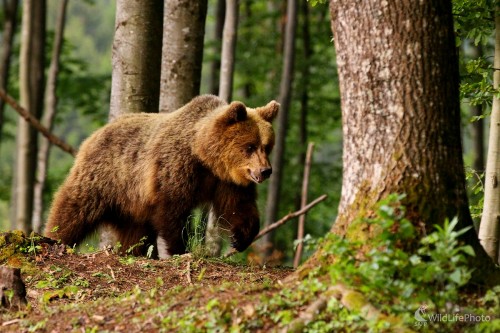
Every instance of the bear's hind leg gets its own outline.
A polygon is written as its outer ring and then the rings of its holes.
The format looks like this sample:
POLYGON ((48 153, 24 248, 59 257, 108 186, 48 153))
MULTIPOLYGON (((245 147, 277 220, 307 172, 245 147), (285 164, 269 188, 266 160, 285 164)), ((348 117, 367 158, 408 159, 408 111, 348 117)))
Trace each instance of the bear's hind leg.
POLYGON ((173 255, 186 253, 188 241, 188 226, 186 222, 188 218, 189 214, 185 214, 182 218, 180 218, 175 221, 165 221, 160 224, 156 224, 159 228, 157 226, 158 234, 156 241, 157 243, 158 255, 160 259, 166 259, 173 255))
POLYGON ((158 256, 161 259, 165 259, 169 258, 173 255, 186 253, 187 232, 183 232, 171 231, 168 235, 164 233, 159 233, 156 240, 157 244, 158 256))
POLYGON ((44 234, 48 237, 59 240, 64 244, 72 246, 82 241, 86 236, 90 234, 98 227, 102 214, 102 204, 95 200, 78 197, 70 189, 63 187, 55 196, 50 212, 44 234))
POLYGON ((119 253, 124 254, 131 254, 137 256, 146 256, 151 245, 153 245, 153 252, 149 255, 153 258, 158 258, 158 252, 155 245, 157 236, 157 234, 153 228, 148 223, 138 224, 123 223, 119 225, 115 224, 111 227, 116 234, 116 238, 121 245, 119 253))

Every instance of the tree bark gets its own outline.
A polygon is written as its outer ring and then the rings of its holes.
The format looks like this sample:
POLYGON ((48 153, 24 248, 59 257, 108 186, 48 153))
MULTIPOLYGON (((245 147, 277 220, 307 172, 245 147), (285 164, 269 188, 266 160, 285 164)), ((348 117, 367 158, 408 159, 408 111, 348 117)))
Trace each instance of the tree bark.
MULTIPOLYGON (((484 123, 485 123, 484 119, 478 119, 472 123, 472 130, 473 150, 474 156, 473 163, 473 167, 475 171, 481 174, 485 171, 485 164, 484 123)), ((484 56, 483 48, 481 44, 476 46, 472 44, 470 47, 470 55, 473 59, 477 59, 484 56)), ((479 117, 483 115, 483 105, 470 105, 470 113, 472 117, 479 117)))
POLYGON ((131 1, 117 0, 115 31, 112 59, 112 80, 109 121, 111 121, 123 113, 140 112, 158 112, 159 106, 162 35, 163 1, 159 0, 131 1))
MULTIPOLYGON (((17 18, 18 0, 3 0, 4 20, 2 49, 2 53, 0 57, 0 89, 8 92, 8 81, 10 70, 10 65, 12 53, 13 40, 15 35, 17 23, 17 18)), ((2 141, 2 133, 4 121, 4 114, 5 104, 3 100, 0 100, 0 146, 2 141)))
MULTIPOLYGON (((403 204, 407 207, 407 215, 422 235, 433 231, 433 224, 442 224, 446 218, 459 217, 458 229, 472 226, 465 186, 465 179, 461 145, 458 65, 450 0, 394 1, 366 1, 330 0, 330 11, 337 55, 343 122, 343 181, 338 217, 331 231, 349 238, 371 235, 369 229, 348 230, 350 223, 369 213, 375 203, 390 193, 406 193, 403 204)), ((491 268, 491 261, 486 256, 472 227, 461 239, 471 245, 477 253, 474 262, 476 266, 475 278, 483 281, 493 278, 481 268, 491 268)))
MULTIPOLYGON (((64 32, 64 28, 66 17, 66 11, 68 0, 61 0, 59 4, 58 15, 55 30, 54 43, 46 86, 45 97, 45 109, 40 123, 51 131, 53 126, 53 121, 56 113, 57 103, 57 95, 56 91, 59 68, 60 56, 63 42, 64 32)), ((40 233, 42 229, 43 211, 43 193, 45 186, 48 167, 48 163, 50 143, 47 138, 40 136, 39 141, 39 145, 37 161, 37 173, 34 191, 34 204, 32 222, 34 231, 40 233)))
MULTIPOLYGON (((302 209, 307 203, 308 198, 309 178, 312 161, 312 155, 314 147, 314 143, 309 143, 305 160, 304 165, 304 170, 302 188, 300 207, 302 209)), ((299 217, 298 225, 297 238, 299 242, 295 254, 293 266, 296 269, 299 265, 301 260, 303 248, 304 231, 305 223, 305 219, 306 215, 304 214, 299 217)))
POLYGON ((199 94, 200 89, 205 23, 207 8, 207 0, 196 1, 184 0, 170 0, 165 2, 163 33, 163 43, 164 47, 162 52, 161 69, 160 104, 160 112, 172 112, 187 103, 195 96, 199 94))
MULTIPOLYGON (((159 111, 160 90, 163 19, 164 2, 160 0, 151 0, 137 1, 117 0, 112 59, 112 81, 109 118, 110 122, 122 115, 128 113, 150 112, 154 113, 159 111)), ((117 240, 111 228, 104 226, 99 231, 101 248, 115 245, 117 240)))
POLYGON ((225 9, 225 0, 217 0, 216 15, 216 19, 214 35, 214 41, 215 45, 214 47, 215 59, 211 63, 210 67, 209 86, 208 91, 212 94, 219 95, 220 68, 221 66, 220 56, 221 52, 222 38, 224 25, 225 9))
MULTIPOLYGON (((45 29, 45 18, 46 4, 45 0, 25 0, 23 4, 23 15, 20 58, 20 93, 21 105, 29 111, 35 118, 39 118, 43 107, 45 29)), ((19 118, 16 143, 17 149, 14 187, 13 224, 19 229, 27 233, 31 232, 32 226, 31 222, 33 207, 33 190, 35 178, 37 143, 37 133, 24 119, 19 118)))
MULTIPOLYGON (((285 32, 285 38, 282 74, 280 84, 279 102, 281 106, 278 116, 277 124, 276 143, 273 152, 272 164, 273 170, 273 175, 270 179, 267 198, 265 216, 265 224, 266 226, 276 220, 278 213, 284 160, 285 148, 285 144, 288 122, 288 113, 290 108, 291 94, 293 79, 295 44, 295 37, 297 18, 297 0, 287 0, 287 20, 285 32)), ((270 243, 272 236, 271 232, 263 237, 263 243, 270 243)))
POLYGON ((231 101, 232 95, 235 60, 235 56, 237 33, 239 10, 239 0, 226 0, 226 8, 223 33, 220 76, 219 97, 229 102, 231 101))
MULTIPOLYGON (((219 87, 219 97, 229 102, 231 101, 232 97, 235 57, 237 34, 239 11, 239 0, 226 0, 224 25, 223 30, 220 74, 219 87)), ((217 217, 211 208, 207 216, 207 226, 205 236, 205 244, 209 255, 215 257, 220 255, 222 247, 222 240, 218 228, 217 217)))
POLYGON ((18 268, 13 268, 5 266, 0 266, 0 308, 6 308, 10 310, 20 310, 24 308, 27 304, 26 295, 26 289, 21 277, 21 270, 18 268))
MULTIPOLYGON (((479 239, 486 252, 492 259, 496 263, 500 263, 499 258, 500 218, 500 187, 498 183, 500 176, 500 100, 494 96, 493 101, 490 123, 490 131, 489 136, 487 162, 485 175, 484 200, 483 212, 479 230, 479 239)), ((493 82, 494 89, 498 89, 500 84, 500 53, 500 16, 498 13, 499 8, 497 6, 495 18, 495 48, 493 82)))
POLYGON ((303 60, 301 64, 301 72, 302 76, 301 80, 300 113, 299 137, 301 146, 301 152, 300 161, 305 161, 306 155, 306 148, 308 140, 307 125, 307 119, 309 103, 309 88, 310 66, 310 60, 312 53, 309 24, 309 3, 302 1, 301 6, 302 17, 303 21, 301 25, 301 29, 303 46, 303 60))

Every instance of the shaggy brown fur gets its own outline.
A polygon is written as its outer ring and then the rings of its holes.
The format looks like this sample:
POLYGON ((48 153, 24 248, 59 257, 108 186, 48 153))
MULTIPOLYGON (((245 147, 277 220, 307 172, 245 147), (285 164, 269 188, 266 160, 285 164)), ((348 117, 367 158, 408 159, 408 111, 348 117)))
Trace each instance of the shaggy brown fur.
POLYGON ((97 131, 83 143, 69 175, 55 196, 46 227, 46 235, 70 245, 77 243, 100 226, 107 225, 113 228, 124 249, 136 244, 145 235, 153 244, 157 239, 159 256, 164 257, 185 252, 185 223, 193 208, 202 204, 210 204, 219 220, 224 222, 221 227, 229 229, 233 246, 240 251, 246 249, 259 231, 259 216, 256 204, 256 191, 255 184, 264 181, 271 173, 268 155, 274 146, 274 134, 270 123, 277 115, 279 104, 273 101, 263 107, 252 109, 239 102, 227 103, 215 96, 205 95, 196 98, 180 109, 170 114, 131 114, 123 116, 97 131))

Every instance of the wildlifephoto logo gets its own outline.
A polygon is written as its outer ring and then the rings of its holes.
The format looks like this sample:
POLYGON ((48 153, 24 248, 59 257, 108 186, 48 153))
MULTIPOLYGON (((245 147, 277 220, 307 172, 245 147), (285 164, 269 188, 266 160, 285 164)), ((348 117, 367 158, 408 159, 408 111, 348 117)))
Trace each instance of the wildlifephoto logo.
POLYGON ((423 304, 415 311, 414 316, 415 320, 414 327, 422 327, 426 326, 430 323, 437 322, 460 323, 467 324, 473 324, 483 322, 490 322, 492 319, 492 317, 488 315, 479 315, 467 313, 466 314, 456 313, 427 313, 428 306, 425 304, 423 304))
POLYGON ((427 323, 426 314, 427 305, 423 304, 425 305, 420 306, 415 312, 414 316, 417 323, 427 323))

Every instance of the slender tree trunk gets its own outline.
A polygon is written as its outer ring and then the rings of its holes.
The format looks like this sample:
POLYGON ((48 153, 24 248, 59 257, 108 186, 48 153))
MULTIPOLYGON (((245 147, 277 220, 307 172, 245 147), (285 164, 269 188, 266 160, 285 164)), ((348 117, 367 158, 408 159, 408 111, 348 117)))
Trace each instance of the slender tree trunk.
MULTIPOLYGON (((251 2, 247 1, 242 1, 240 9, 239 24, 245 26, 245 21, 247 22, 252 20, 253 12, 252 14, 251 2)), ((246 80, 239 90, 239 95, 241 95, 242 99, 247 100, 251 98, 255 93, 255 83, 250 80, 246 80)), ((274 81, 270 74, 267 84, 271 87, 274 81)), ((247 42, 252 42, 245 40, 240 41, 240 45, 246 45, 247 42)), ((271 2, 267 2, 268 7, 273 4, 271 2)))
MULTIPOLYGON (((301 195, 300 209, 303 209, 307 205, 308 199, 309 178, 312 161, 312 155, 314 147, 314 143, 309 143, 307 150, 306 157, 304 163, 304 168, 303 181, 301 195)), ((299 265, 301 260, 303 248, 304 231, 306 214, 304 214, 299 217, 298 226, 297 239, 299 242, 295 254, 293 266, 296 269, 299 265)))
MULTIPOLYGON (((495 263, 499 263, 500 213, 500 188, 499 184, 500 176, 500 99, 493 97, 492 113, 491 114, 487 161, 485 176, 485 188, 483 212, 479 230, 479 238, 481 243, 485 250, 495 263)), ((494 69, 500 68, 500 16, 498 12, 500 8, 496 8, 495 23, 495 44, 494 69)), ((495 70, 493 76, 493 84, 495 89, 498 89, 500 84, 500 70, 495 70)))
POLYGON ((115 31, 113 46, 112 63, 113 69, 109 120, 111 121, 123 113, 138 112, 158 112, 159 108, 160 80, 162 39, 163 1, 159 0, 131 1, 117 0, 115 31))
POLYGON ((207 0, 194 1, 186 0, 170 0, 165 2, 163 33, 163 43, 164 47, 162 52, 160 98, 160 112, 170 112, 175 110, 187 103, 195 96, 199 94, 200 89, 205 23, 207 8, 207 0))
MULTIPOLYGON (((2 52, 0 56, 0 88, 7 92, 8 92, 8 81, 10 70, 10 65, 12 53, 12 46, 17 24, 17 18, 18 0, 3 0, 4 21, 2 43, 2 52)), ((0 100, 0 145, 1 147, 4 119, 4 112, 5 104, 3 100, 0 100)))
MULTIPOLYGON (((59 4, 58 15, 55 30, 54 43, 46 86, 45 97, 45 109, 41 121, 42 125, 51 130, 53 126, 53 121, 56 113, 57 103, 57 96, 56 92, 57 80, 59 69, 60 56, 63 42, 65 20, 66 18, 66 11, 68 0, 61 0, 59 4)), ((34 231, 40 233, 42 229, 43 211, 43 193, 45 186, 48 167, 48 163, 50 143, 47 138, 40 136, 39 141, 39 146, 37 162, 37 173, 34 191, 34 204, 32 222, 34 231)))
MULTIPOLYGON (((471 151, 473 154, 473 161, 472 166, 475 171, 481 174, 485 171, 485 161, 484 128, 484 119, 479 119, 471 123, 472 141, 472 147, 471 151)), ((461 49, 465 57, 473 59, 478 59, 484 56, 483 47, 481 44, 475 45, 473 40, 469 40, 469 43, 463 43, 461 49)), ((469 112, 471 117, 478 117, 483 115, 483 105, 469 105, 469 112)))
MULTIPOLYGON (((433 225, 458 216, 460 229, 472 226, 465 186, 465 179, 461 145, 458 65, 450 0, 393 1, 389 3, 373 0, 358 2, 346 0, 331 0, 330 8, 337 58, 342 105, 343 127, 343 162, 344 170, 339 215, 331 231, 349 238, 371 237, 371 228, 348 228, 352 222, 370 212, 377 201, 391 193, 406 193, 403 204, 407 207, 407 215, 422 235, 433 231, 433 225)), ((473 227, 461 239, 472 246, 476 252, 474 260, 476 281, 487 281, 494 277, 489 269, 492 264, 479 243, 473 227)))
MULTIPOLYGON (((272 167, 273 165, 273 175, 270 179, 265 214, 265 224, 266 226, 275 221, 278 214, 280 194, 284 161, 285 148, 285 144, 288 122, 288 113, 290 108, 291 94, 293 79, 295 44, 295 36, 297 17, 297 0, 288 0, 287 5, 287 20, 285 34, 285 42, 284 47, 282 77, 281 75, 279 102, 281 105, 277 124, 276 143, 273 152, 272 167)), ((269 244, 272 237, 271 232, 263 237, 263 242, 269 244)))
MULTIPOLYGON (((312 51, 310 43, 309 16, 309 3, 304 1, 300 3, 300 9, 302 21, 301 24, 301 30, 303 47, 302 52, 303 59, 300 63, 301 67, 300 94, 300 115, 299 132, 300 154, 299 159, 303 164, 303 168, 305 171, 308 167, 307 157, 309 152, 307 126, 307 119, 309 99, 309 92, 310 60, 312 51)), ((299 218, 297 232, 297 240, 302 241, 304 234, 305 215, 299 218)), ((297 268, 300 263, 302 253, 303 243, 299 242, 295 253, 294 264, 294 268, 297 268)), ((305 205, 304 201, 307 200, 307 195, 304 199, 304 189, 303 187, 301 193, 298 193, 296 199, 297 205, 297 209, 301 208, 305 205)))
POLYGON ((219 92, 219 97, 229 102, 230 102, 232 97, 233 83, 235 60, 235 55, 237 35, 239 8, 239 0, 226 0, 226 8, 223 35, 223 41, 222 46, 220 79, 219 92))
POLYGON ((301 3, 301 9, 303 21, 301 27, 303 47, 303 59, 301 71, 302 75, 301 84, 300 109, 300 119, 299 136, 301 147, 301 152, 300 161, 305 161, 306 153, 306 148, 308 139, 307 130, 307 120, 309 97, 309 87, 310 65, 310 60, 312 52, 309 27, 309 4, 303 0, 301 3))
MULTIPOLYGON (((222 44, 219 93, 219 97, 229 102, 231 101, 232 97, 234 69, 236 44, 239 12, 239 0, 226 0, 226 4, 222 44)), ((207 228, 205 235, 205 245, 210 256, 219 256, 222 246, 222 239, 219 234, 217 222, 217 217, 211 208, 208 214, 207 228)))
MULTIPOLYGON (((22 38, 20 56, 20 95, 21 105, 39 119, 43 107, 44 57, 45 35, 45 16, 46 4, 45 0, 25 0, 23 4, 22 38)), ((37 143, 37 133, 24 119, 20 118, 18 124, 17 136, 16 163, 14 186, 13 224, 19 229, 28 232, 33 228, 31 222, 33 207, 33 190, 35 178, 37 143)))
MULTIPOLYGON (((484 119, 478 119, 472 124, 473 132, 473 148, 474 154, 473 167, 475 171, 481 174, 485 169, 485 159, 484 132, 484 119)), ((477 117, 483 116, 483 109, 482 105, 475 105, 470 107, 471 115, 477 117)))
MULTIPOLYGON (((480 173, 484 172, 485 168, 485 161, 484 128, 484 119, 479 119, 474 121, 472 125, 473 133, 473 147, 474 157, 473 166, 474 170, 480 173)), ((483 115, 483 109, 482 105, 475 105, 470 108, 471 116, 479 117, 483 115)), ((476 59, 481 57, 484 55, 482 45, 472 46, 472 56, 476 59)))
POLYGON ((225 0, 217 0, 216 15, 216 19, 214 35, 214 53, 216 54, 216 58, 212 61, 210 66, 209 87, 208 91, 212 94, 219 95, 220 70, 221 64, 220 58, 223 32, 225 12, 225 0))

